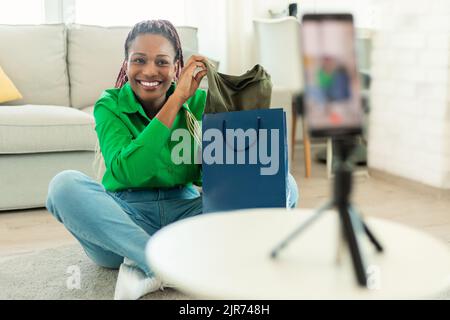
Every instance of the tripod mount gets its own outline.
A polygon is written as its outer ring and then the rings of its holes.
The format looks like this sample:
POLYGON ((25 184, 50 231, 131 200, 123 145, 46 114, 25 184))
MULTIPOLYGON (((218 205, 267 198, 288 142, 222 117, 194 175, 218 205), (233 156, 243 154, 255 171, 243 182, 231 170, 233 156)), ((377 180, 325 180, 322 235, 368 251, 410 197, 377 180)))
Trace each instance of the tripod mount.
POLYGON ((315 211, 313 215, 298 227, 274 248, 271 252, 271 256, 273 259, 277 258, 282 249, 286 247, 289 243, 305 230, 323 214, 327 210, 334 208, 338 212, 339 216, 341 231, 344 240, 348 246, 351 256, 357 282, 360 286, 367 287, 367 280, 366 267, 360 247, 357 235, 365 233, 378 252, 382 252, 383 248, 368 227, 349 200, 352 188, 352 163, 348 160, 355 146, 355 136, 333 138, 333 146, 336 151, 337 166, 335 172, 335 177, 333 189, 333 199, 315 211))

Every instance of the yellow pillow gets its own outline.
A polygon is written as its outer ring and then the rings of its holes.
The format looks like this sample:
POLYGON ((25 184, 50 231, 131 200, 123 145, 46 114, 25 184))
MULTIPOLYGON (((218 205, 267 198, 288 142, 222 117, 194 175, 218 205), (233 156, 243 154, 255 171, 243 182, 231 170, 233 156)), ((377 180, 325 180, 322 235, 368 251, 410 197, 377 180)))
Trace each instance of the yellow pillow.
POLYGON ((4 72, 2 68, 0 66, 0 103, 2 103, 19 99, 23 98, 22 97, 22 96, 12 82, 4 72))

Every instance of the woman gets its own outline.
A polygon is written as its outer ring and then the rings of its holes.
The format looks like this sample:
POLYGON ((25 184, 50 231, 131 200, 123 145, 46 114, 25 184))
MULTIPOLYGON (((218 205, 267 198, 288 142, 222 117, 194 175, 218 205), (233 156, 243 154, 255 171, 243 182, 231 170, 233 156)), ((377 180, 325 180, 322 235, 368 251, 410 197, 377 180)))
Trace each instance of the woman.
MULTIPOLYGON (((118 77, 115 89, 106 90, 95 105, 94 114, 98 138, 106 169, 101 184, 80 172, 71 170, 64 171, 55 176, 50 184, 46 207, 78 240, 89 257, 97 264, 109 268, 120 268, 115 293, 115 299, 136 299, 163 286, 146 264, 145 247, 151 235, 164 226, 180 219, 202 214, 202 198, 192 183, 201 183, 200 165, 194 163, 175 165, 171 158, 171 150, 174 145, 170 140, 171 132, 180 128, 187 129, 189 116, 200 120, 205 106, 206 92, 197 88, 206 73, 205 58, 201 56, 192 56, 184 66, 179 36, 171 23, 164 20, 142 21, 135 25, 128 35, 125 44, 125 59, 118 77)), ((291 206, 295 206, 297 197, 295 181, 290 176, 291 192, 291 206)))

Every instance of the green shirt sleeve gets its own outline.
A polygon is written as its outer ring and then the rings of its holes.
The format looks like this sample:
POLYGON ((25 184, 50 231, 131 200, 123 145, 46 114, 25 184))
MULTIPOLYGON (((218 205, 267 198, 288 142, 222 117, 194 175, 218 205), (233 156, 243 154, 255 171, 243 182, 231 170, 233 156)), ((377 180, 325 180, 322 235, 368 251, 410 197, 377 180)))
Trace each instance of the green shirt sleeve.
POLYGON ((106 167, 110 170, 113 177, 119 182, 130 187, 143 185, 147 181, 157 174, 162 165, 161 150, 167 143, 170 136, 170 130, 155 117, 135 139, 123 121, 113 112, 108 104, 117 103, 111 99, 104 98, 99 100, 95 105, 94 114, 96 121, 96 130, 106 167))

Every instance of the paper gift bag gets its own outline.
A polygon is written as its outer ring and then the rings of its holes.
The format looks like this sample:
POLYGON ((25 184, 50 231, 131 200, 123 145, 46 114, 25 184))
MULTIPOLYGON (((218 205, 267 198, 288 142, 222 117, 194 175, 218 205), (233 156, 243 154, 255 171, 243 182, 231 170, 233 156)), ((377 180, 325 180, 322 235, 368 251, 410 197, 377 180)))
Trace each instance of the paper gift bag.
POLYGON ((287 188, 288 162, 286 128, 286 118, 283 109, 266 109, 257 110, 204 114, 202 124, 202 165, 203 187, 203 213, 211 212, 253 208, 287 207, 287 188))

